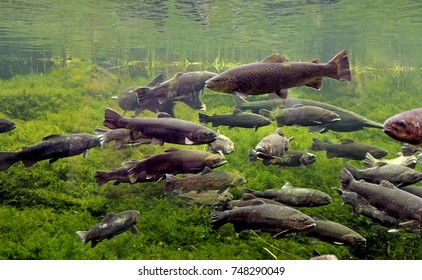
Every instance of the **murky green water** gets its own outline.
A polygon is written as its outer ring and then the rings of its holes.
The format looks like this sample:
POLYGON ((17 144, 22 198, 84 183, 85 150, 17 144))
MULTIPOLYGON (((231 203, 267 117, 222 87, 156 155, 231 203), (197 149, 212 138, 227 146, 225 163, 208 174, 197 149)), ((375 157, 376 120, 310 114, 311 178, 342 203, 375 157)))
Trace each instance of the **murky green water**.
MULTIPOLYGON (((420 50, 422 43, 422 4, 418 1, 352 1, 305 0, 301 1, 175 1, 71 1, 59 0, 11 1, 0 1, 0 116, 12 119, 17 123, 17 129, 0 135, 0 151, 15 151, 37 142, 47 134, 92 133, 95 127, 103 127, 104 109, 109 107, 121 111, 111 96, 130 86, 147 83, 157 74, 163 72, 170 78, 177 72, 201 70, 220 72, 236 65, 260 60, 273 53, 280 53, 291 61, 310 61, 317 58, 325 63, 343 48, 348 52, 353 77, 348 84, 324 77, 324 87, 319 91, 303 87, 291 89, 288 96, 312 99, 339 106, 381 123, 391 115, 420 106, 422 61, 420 50)), ((220 131, 231 138, 237 146, 221 170, 241 174, 247 179, 246 187, 254 189, 275 188, 289 180, 294 186, 315 188, 329 193, 333 198, 332 204, 321 208, 302 209, 309 215, 320 214, 351 227, 367 238, 367 245, 354 247, 340 246, 320 242, 315 244, 303 237, 292 236, 276 240, 269 235, 248 232, 237 235, 229 225, 217 231, 210 231, 209 208, 189 206, 163 195, 163 183, 128 184, 97 186, 93 177, 94 170, 113 170, 123 162, 162 152, 165 147, 147 145, 116 151, 112 144, 104 149, 92 149, 86 158, 79 156, 60 160, 50 165, 46 160, 26 169, 19 163, 0 175, 0 259, 304 259, 310 258, 313 251, 336 255, 341 259, 422 259, 422 245, 420 234, 400 233, 394 235, 368 221, 365 217, 352 215, 349 207, 341 205, 341 199, 331 188, 340 186, 339 173, 346 163, 341 159, 328 159, 324 152, 317 152, 317 162, 304 169, 282 169, 249 164, 247 160, 248 151, 276 128, 274 124, 257 131, 219 127, 220 131), (99 222, 108 212, 117 212, 136 208, 141 212, 139 236, 128 233, 101 243, 94 249, 81 250, 81 242, 74 232, 88 229, 99 222)), ((282 129, 288 137, 295 136, 291 148, 309 151, 313 137, 336 143, 347 138, 388 149, 390 159, 401 150, 401 144, 387 137, 381 130, 369 129, 346 133, 309 134, 307 128, 288 127, 282 129)), ((207 114, 232 112, 234 105, 231 96, 206 89, 202 99, 207 106, 207 114)), ((179 104, 174 108, 179 118, 198 122, 198 112, 179 104)), ((232 193, 239 198, 242 189, 234 189, 232 193)), ((353 165, 360 167, 361 161, 352 161, 353 165)), ((415 169, 422 171, 420 163, 415 169)))

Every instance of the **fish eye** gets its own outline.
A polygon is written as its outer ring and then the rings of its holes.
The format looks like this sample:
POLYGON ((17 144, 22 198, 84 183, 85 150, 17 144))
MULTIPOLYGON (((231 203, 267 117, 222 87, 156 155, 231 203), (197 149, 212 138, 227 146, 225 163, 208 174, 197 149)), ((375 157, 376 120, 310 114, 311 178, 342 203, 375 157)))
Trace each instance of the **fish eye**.
POLYGON ((406 128, 407 126, 406 122, 404 120, 400 120, 396 122, 396 125, 402 128, 406 128))

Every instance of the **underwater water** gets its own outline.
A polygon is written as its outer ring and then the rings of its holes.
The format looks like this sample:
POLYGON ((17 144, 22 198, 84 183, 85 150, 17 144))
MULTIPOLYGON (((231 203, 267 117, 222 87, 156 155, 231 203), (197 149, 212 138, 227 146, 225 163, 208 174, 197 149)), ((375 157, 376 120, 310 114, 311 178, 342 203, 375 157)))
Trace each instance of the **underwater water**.
MULTIPOLYGON (((0 134, 0 151, 16 151, 40 141, 50 134, 93 133, 95 128, 104 128, 104 109, 109 108, 124 112, 112 98, 128 87, 148 84, 157 74, 164 73, 170 78, 178 72, 199 71, 220 72, 241 64, 259 61, 273 53, 279 53, 291 61, 311 61, 317 57, 326 63, 343 48, 348 52, 352 77, 350 82, 341 82, 324 77, 322 90, 303 87, 289 88, 289 97, 312 99, 345 108, 380 123, 396 113, 420 107, 420 94, 422 59, 420 54, 422 5, 417 1, 248 1, 55 1, 40 0, 36 1, 0 1, 0 116, 15 121, 16 129, 0 134)), ((91 148, 86 157, 80 155, 61 159, 51 164, 45 159, 26 169, 21 162, 0 173, 0 259, 280 259, 299 260, 311 258, 315 253, 336 255, 339 259, 392 260, 422 260, 422 242, 420 233, 397 232, 391 233, 362 215, 353 215, 350 205, 343 205, 340 196, 332 189, 341 187, 339 175, 346 162, 361 168, 362 161, 327 157, 325 152, 311 150, 312 137, 338 144, 347 138, 386 149, 390 159, 401 150, 402 144, 384 134, 382 129, 367 128, 352 132, 309 133, 307 127, 282 127, 284 135, 295 138, 288 148, 314 153, 318 160, 309 166, 283 168, 248 162, 248 151, 256 146, 261 139, 277 130, 274 123, 258 129, 217 127, 236 144, 234 152, 225 156, 228 163, 215 170, 237 173, 246 178, 246 183, 229 191, 238 199, 244 188, 259 190, 281 187, 287 181, 294 186, 318 189, 332 196, 331 204, 318 207, 299 207, 301 211, 310 216, 320 215, 349 227, 366 238, 366 245, 342 246, 291 234, 275 240, 270 233, 246 231, 238 233, 228 223, 216 231, 210 228, 210 206, 187 205, 181 200, 164 193, 164 181, 114 185, 110 182, 98 187, 93 175, 96 170, 110 171, 125 162, 161 152, 170 147, 204 150, 204 145, 186 146, 174 144, 133 146, 117 150, 111 142, 103 148, 91 148), (125 232, 92 248, 89 243, 83 250, 81 240, 74 232, 89 230, 111 212, 116 213, 130 209, 140 211, 137 235, 125 232)), ((235 104, 231 95, 206 89, 200 98, 206 105, 208 115, 233 112, 235 104)), ((198 112, 182 103, 176 103, 175 114, 178 118, 198 123, 198 112)), ((141 116, 154 116, 154 112, 146 111, 141 116)), ((418 163, 414 169, 422 171, 418 163)))

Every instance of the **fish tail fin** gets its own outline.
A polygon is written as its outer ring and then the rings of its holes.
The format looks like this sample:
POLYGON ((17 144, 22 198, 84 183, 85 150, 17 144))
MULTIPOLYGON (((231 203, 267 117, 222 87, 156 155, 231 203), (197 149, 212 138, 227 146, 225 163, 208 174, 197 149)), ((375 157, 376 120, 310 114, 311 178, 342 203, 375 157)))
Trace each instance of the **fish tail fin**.
POLYGON ((209 116, 207 114, 201 113, 199 111, 198 115, 199 119, 199 122, 205 124, 209 122, 209 116))
POLYGON ((115 111, 111 109, 107 108, 105 111, 104 120, 103 125, 111 129, 114 129, 119 128, 118 125, 119 120, 122 118, 123 118, 120 114, 115 111))
POLYGON ((365 158, 362 164, 363 169, 364 168, 368 168, 372 167, 376 165, 376 158, 372 156, 368 151, 365 156, 365 158))
POLYGON ((19 159, 16 152, 0 152, 0 171, 4 171, 8 169, 10 166, 19 161, 19 159))
POLYGON ((211 222, 211 226, 213 230, 217 230, 218 229, 225 224, 223 211, 221 211, 213 210, 212 212, 211 210, 210 216, 211 222))
POLYGON ((168 193, 172 192, 176 189, 176 185, 175 182, 177 179, 177 177, 171 174, 165 174, 166 181, 165 188, 165 192, 168 193))
POLYGON ((235 108, 238 108, 243 110, 242 106, 248 103, 248 101, 242 98, 235 94, 234 93, 233 98, 235 104, 235 108))
POLYGON ((77 231, 76 233, 80 238, 83 244, 82 248, 83 247, 84 248, 87 242, 87 237, 88 231, 77 231))
POLYGON ((321 141, 321 140, 317 138, 313 138, 312 141, 311 149, 315 151, 323 151, 324 149, 325 143, 321 141))
POLYGON ((350 81, 351 79, 351 75, 348 57, 347 51, 346 50, 342 50, 334 57, 328 62, 328 64, 335 65, 337 69, 337 71, 331 77, 341 81, 350 81))
POLYGON ((345 168, 343 168, 340 172, 340 176, 342 187, 347 190, 349 185, 354 179, 353 175, 345 168))
POLYGON ((250 149, 248 154, 249 162, 251 162, 252 163, 257 161, 257 154, 255 150, 254 149, 250 149))
POLYGON ((95 180, 98 186, 102 186, 103 185, 109 181, 110 181, 109 175, 108 172, 102 171, 100 171, 96 170, 94 176, 95 180))

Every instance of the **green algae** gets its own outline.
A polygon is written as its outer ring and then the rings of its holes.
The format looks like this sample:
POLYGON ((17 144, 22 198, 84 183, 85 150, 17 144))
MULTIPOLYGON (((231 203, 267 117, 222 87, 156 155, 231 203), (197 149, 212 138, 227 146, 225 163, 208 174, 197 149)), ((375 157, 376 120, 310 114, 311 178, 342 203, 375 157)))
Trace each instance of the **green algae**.
MULTIPOLYGON (((367 245, 354 247, 339 246, 322 242, 314 243, 308 238, 290 234, 275 240, 269 233, 235 232, 232 225, 228 224, 213 232, 210 225, 210 208, 186 204, 164 193, 164 182, 113 185, 108 183, 101 187, 97 187, 93 176, 95 170, 109 170, 120 167, 122 162, 142 158, 148 155, 161 152, 168 147, 203 150, 203 146, 183 146, 166 144, 162 147, 145 145, 116 150, 111 142, 103 148, 91 149, 86 158, 79 156, 61 159, 52 164, 42 161, 27 169, 20 162, 0 174, 0 259, 290 259, 297 260, 310 258, 314 251, 324 254, 334 254, 340 259, 422 259, 421 239, 419 234, 400 233, 390 234, 364 217, 352 215, 349 205, 341 206, 342 200, 331 188, 340 186, 339 172, 344 166, 344 159, 327 159, 324 152, 313 152, 310 147, 312 137, 337 143, 346 138, 379 146, 389 151, 388 159, 401 149, 400 143, 390 139, 380 130, 370 129, 349 133, 329 132, 325 134, 311 135, 304 127, 282 127, 286 137, 296 137, 290 144, 291 149, 306 151, 317 154, 317 161, 306 167, 291 167, 265 166, 260 162, 248 163, 248 152, 265 136, 274 132, 277 127, 273 124, 255 131, 251 129, 219 127, 220 132, 235 142, 235 152, 225 156, 228 162, 217 170, 231 172, 245 176, 247 183, 230 191, 239 199, 244 187, 260 190, 281 187, 287 180, 297 187, 315 188, 328 193, 333 199, 331 204, 316 208, 299 208, 308 215, 321 214, 329 219, 349 226, 367 239, 367 245), (111 240, 104 240, 93 249, 88 246, 82 250, 82 243, 75 232, 89 229, 96 224, 109 212, 119 212, 134 208, 141 213, 138 236, 127 231, 111 240)), ((147 84, 151 77, 132 79, 126 76, 119 77, 95 65, 81 63, 40 75, 18 76, 0 83, 0 111, 5 116, 17 122, 17 129, 0 135, 0 151, 14 151, 40 141, 42 137, 55 133, 63 134, 79 132, 92 133, 95 127, 102 127, 104 108, 112 108, 120 112, 116 101, 109 98, 130 84, 147 84)), ((329 81, 320 92, 299 88, 290 90, 289 95, 323 101, 349 109, 382 123, 384 119, 396 112, 413 107, 418 101, 418 76, 408 77, 406 86, 399 86, 397 92, 392 87, 393 80, 398 78, 394 72, 381 77, 366 77, 364 86, 372 92, 357 92, 353 85, 339 87, 329 81)), ((201 98, 207 106, 207 114, 232 112, 234 107, 232 96, 207 90, 201 98)), ((198 113, 183 104, 176 104, 175 109, 176 116, 182 119, 198 122, 198 113)), ((353 165, 360 166, 360 161, 350 161, 353 165)), ((153 112, 144 112, 145 116, 154 116, 153 112)))

